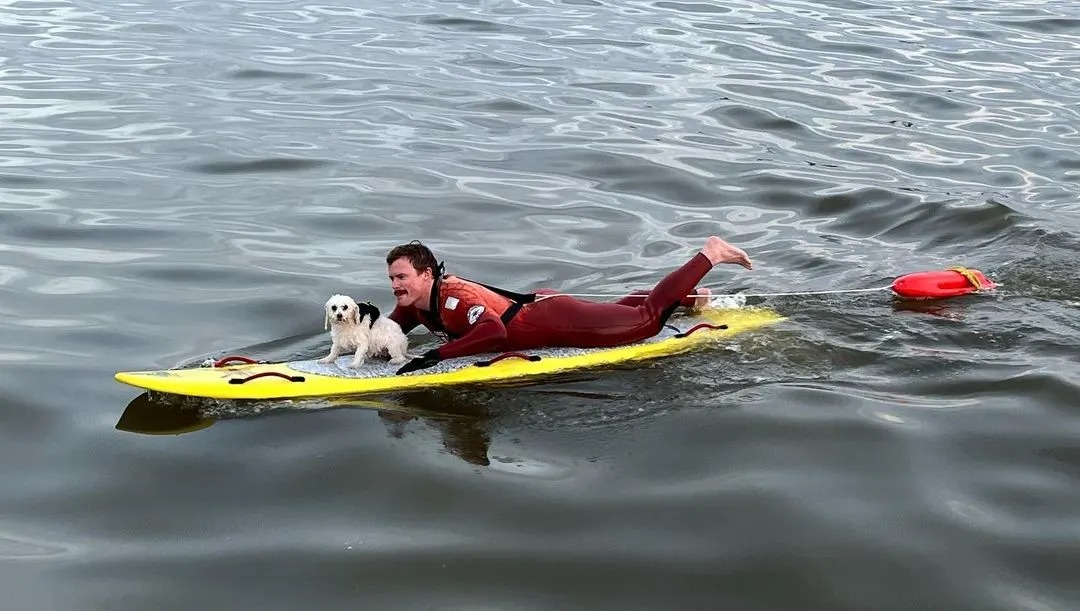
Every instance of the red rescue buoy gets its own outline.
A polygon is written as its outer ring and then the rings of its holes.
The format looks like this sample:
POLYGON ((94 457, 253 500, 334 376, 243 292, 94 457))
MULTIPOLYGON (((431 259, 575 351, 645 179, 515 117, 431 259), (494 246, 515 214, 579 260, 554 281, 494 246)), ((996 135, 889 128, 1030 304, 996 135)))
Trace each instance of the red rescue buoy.
POLYGON ((905 275, 898 278, 894 281, 891 287, 896 294, 904 298, 919 299, 950 298, 992 288, 997 286, 978 270, 960 267, 955 267, 947 270, 918 272, 905 275))

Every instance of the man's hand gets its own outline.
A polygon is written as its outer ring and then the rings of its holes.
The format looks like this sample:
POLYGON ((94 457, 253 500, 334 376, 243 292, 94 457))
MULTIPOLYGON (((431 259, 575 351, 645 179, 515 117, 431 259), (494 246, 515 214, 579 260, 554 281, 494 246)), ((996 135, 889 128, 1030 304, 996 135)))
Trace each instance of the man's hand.
POLYGON ((396 371, 396 376, 431 367, 437 364, 442 360, 438 353, 437 349, 432 349, 420 356, 409 361, 396 371))

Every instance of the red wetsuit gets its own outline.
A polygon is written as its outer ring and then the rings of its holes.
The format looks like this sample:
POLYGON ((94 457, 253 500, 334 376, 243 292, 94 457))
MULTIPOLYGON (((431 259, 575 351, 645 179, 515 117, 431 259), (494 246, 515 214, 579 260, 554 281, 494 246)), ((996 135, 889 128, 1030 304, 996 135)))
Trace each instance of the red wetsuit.
POLYGON ((552 290, 543 290, 531 295, 517 295, 452 276, 437 278, 433 286, 428 310, 398 306, 388 315, 407 333, 420 324, 449 341, 437 349, 438 358, 446 359, 488 352, 529 350, 544 347, 609 347, 640 341, 657 334, 677 307, 694 305, 694 297, 688 297, 712 266, 707 257, 700 253, 661 280, 652 291, 640 292, 611 303, 600 303, 559 295, 524 303, 536 295, 553 294, 552 290))

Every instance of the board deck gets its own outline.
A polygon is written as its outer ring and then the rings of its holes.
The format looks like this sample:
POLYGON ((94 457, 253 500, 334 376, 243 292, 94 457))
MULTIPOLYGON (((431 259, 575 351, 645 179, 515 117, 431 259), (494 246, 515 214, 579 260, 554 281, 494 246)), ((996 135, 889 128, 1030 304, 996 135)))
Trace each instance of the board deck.
POLYGON ((352 355, 343 355, 333 364, 321 364, 313 360, 160 370, 117 372, 114 377, 119 382, 147 390, 178 395, 222 399, 281 399, 320 396, 356 395, 464 384, 480 384, 504 381, 522 381, 565 372, 616 365, 677 354, 715 343, 725 338, 780 322, 784 318, 772 310, 761 308, 735 308, 731 309, 708 309, 691 316, 673 318, 660 334, 641 342, 612 348, 550 348, 510 354, 490 354, 444 360, 431 368, 396 376, 398 366, 379 360, 370 360, 357 370, 348 368, 352 355))

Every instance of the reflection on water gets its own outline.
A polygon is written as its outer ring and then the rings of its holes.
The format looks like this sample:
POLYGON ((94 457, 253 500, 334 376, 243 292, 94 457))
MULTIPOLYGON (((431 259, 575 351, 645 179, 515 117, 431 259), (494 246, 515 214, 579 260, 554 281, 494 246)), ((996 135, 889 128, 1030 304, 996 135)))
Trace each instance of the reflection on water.
POLYGON ((117 430, 133 433, 151 435, 178 435, 202 430, 214 424, 214 419, 203 416, 197 408, 181 405, 177 402, 154 401, 149 393, 143 393, 131 401, 124 410, 116 424, 117 430))
POLYGON ((915 300, 898 298, 893 300, 892 306, 895 312, 911 312, 942 317, 963 322, 966 308, 963 302, 964 298, 915 300))
POLYGON ((559 387, 593 379, 589 373, 571 373, 547 379, 542 387, 534 387, 536 382, 508 383, 476 390, 430 390, 389 394, 358 398, 348 397, 278 401, 229 401, 177 396, 144 391, 128 403, 114 426, 118 431, 144 435, 182 435, 202 431, 223 420, 243 420, 334 409, 353 409, 374 410, 391 438, 401 439, 407 435, 411 425, 418 424, 437 432, 442 449, 468 463, 481 466, 490 465, 490 429, 493 423, 513 409, 529 409, 541 402, 557 401, 559 397, 579 397, 589 401, 613 399, 616 395, 609 392, 584 392, 559 387), (514 387, 532 388, 532 399, 512 394, 514 387), (493 395, 489 392, 492 388, 502 388, 493 395))
POLYGON ((276 413, 282 410, 340 409, 363 409, 376 410, 389 435, 395 438, 404 437, 407 423, 418 422, 441 432, 443 449, 469 463, 484 466, 489 464, 488 450, 490 441, 485 428, 488 417, 485 407, 465 405, 459 396, 451 399, 451 393, 415 392, 377 400, 344 398, 329 400, 311 400, 300 402, 228 402, 166 396, 155 393, 142 393, 128 404, 116 424, 116 429, 125 432, 149 435, 179 435, 205 430, 220 419, 249 418, 256 414, 276 413))

